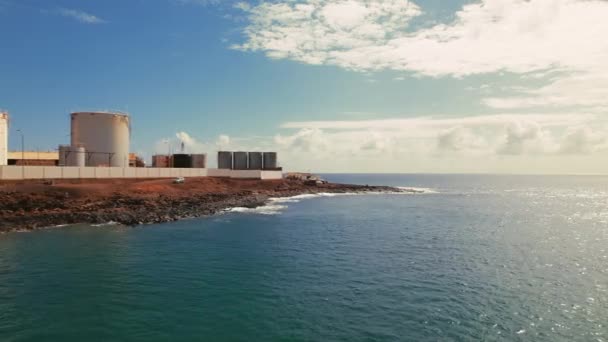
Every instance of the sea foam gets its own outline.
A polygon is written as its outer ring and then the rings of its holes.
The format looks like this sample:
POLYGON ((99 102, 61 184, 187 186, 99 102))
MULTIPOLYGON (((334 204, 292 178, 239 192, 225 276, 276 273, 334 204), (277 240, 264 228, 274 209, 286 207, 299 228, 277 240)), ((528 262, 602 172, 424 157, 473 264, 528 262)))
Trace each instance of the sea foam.
POLYGON ((298 195, 287 197, 282 197, 270 198, 268 202, 265 205, 253 208, 241 207, 235 207, 224 210, 224 212, 269 215, 275 215, 279 214, 288 207, 286 204, 293 203, 297 203, 303 200, 325 197, 352 196, 363 195, 411 195, 434 194, 439 192, 429 188, 403 187, 396 187, 400 191, 390 192, 384 192, 380 191, 376 192, 356 192, 334 193, 327 193, 305 194, 298 195))

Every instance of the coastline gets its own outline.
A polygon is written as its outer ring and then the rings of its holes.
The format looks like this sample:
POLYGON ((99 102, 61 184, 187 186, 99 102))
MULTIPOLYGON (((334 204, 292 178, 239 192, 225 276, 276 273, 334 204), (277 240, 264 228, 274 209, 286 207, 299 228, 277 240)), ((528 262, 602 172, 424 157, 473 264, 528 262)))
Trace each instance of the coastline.
POLYGON ((175 184, 169 179, 143 180, 93 180, 65 181, 49 185, 36 181, 5 183, 0 184, 0 233, 49 228, 56 226, 76 224, 102 224, 110 222, 130 226, 168 222, 192 218, 211 216, 232 208, 257 208, 265 205, 275 198, 282 198, 310 194, 333 193, 393 193, 406 191, 395 187, 339 184, 308 185, 301 181, 289 180, 241 180, 201 177, 203 178, 188 178, 184 184, 175 184))

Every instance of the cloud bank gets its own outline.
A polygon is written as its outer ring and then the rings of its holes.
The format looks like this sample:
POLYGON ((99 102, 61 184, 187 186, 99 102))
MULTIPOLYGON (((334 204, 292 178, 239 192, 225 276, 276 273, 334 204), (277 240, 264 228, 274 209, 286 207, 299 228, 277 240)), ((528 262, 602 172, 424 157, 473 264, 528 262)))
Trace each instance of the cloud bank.
POLYGON ((285 0, 273 2, 262 2, 256 6, 242 4, 239 8, 247 13, 249 21, 243 32, 245 41, 232 47, 244 51, 259 51, 274 59, 288 59, 314 65, 330 65, 361 72, 391 70, 429 77, 457 77, 505 72, 545 80, 545 86, 522 90, 514 96, 485 98, 482 102, 489 107, 505 109, 544 107, 593 106, 608 106, 608 99, 601 90, 608 87, 608 23, 608 2, 599 0, 484 0, 463 6, 448 23, 412 23, 424 15, 424 9, 410 0, 285 0))

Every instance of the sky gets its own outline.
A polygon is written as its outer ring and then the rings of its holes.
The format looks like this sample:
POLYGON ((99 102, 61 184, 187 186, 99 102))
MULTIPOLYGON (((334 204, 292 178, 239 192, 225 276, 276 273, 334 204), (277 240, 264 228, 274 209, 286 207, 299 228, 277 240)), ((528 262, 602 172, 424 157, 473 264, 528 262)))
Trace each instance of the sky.
POLYGON ((608 1, 602 0, 413 0, 286 0, 258 1, 202 0, 0 0, 0 107, 10 112, 10 150, 20 150, 21 139, 16 129, 24 131, 26 149, 52 150, 69 141, 69 112, 85 110, 118 110, 130 113, 132 120, 131 150, 149 158, 152 154, 178 150, 181 141, 191 153, 205 152, 213 157, 218 149, 279 151, 280 163, 289 171, 420 173, 608 174, 608 1))

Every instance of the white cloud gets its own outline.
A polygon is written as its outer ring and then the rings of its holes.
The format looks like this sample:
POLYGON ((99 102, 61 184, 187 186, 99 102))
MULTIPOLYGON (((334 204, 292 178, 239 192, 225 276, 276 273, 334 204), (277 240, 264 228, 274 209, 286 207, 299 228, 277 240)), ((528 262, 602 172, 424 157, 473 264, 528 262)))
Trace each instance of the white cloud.
POLYGON ((96 16, 79 10, 71 9, 59 9, 58 12, 61 15, 67 17, 72 18, 82 23, 89 24, 99 24, 106 23, 106 21, 96 16))
POLYGON ((523 90, 520 95, 506 98, 496 97, 486 99, 483 103, 498 108, 585 106, 608 105, 608 98, 602 92, 608 85, 608 20, 608 2, 600 0, 484 0, 463 6, 450 22, 435 24, 414 30, 410 25, 412 19, 420 17, 424 10, 409 0, 286 0, 275 2, 262 2, 257 6, 241 8, 249 15, 249 23, 244 31, 245 41, 233 47, 245 51, 261 51, 271 58, 284 58, 310 64, 325 64, 365 72, 383 70, 404 71, 431 77, 464 77, 469 75, 508 72, 532 78, 536 74, 546 81, 546 85, 536 89, 523 90), (547 77, 556 71, 561 73, 555 77, 547 77))
POLYGON ((512 155, 533 154, 554 153, 556 147, 552 139, 551 133, 537 122, 526 120, 524 121, 516 121, 509 123, 506 129, 504 142, 498 147, 497 152, 500 154, 512 155))
POLYGON ((606 136, 606 130, 599 132, 588 126, 579 126, 568 129, 562 141, 559 152, 563 154, 571 154, 575 155, 586 154, 590 154, 598 151, 605 150, 608 148, 606 136))
POLYGON ((437 136, 437 148, 439 153, 446 154, 457 152, 457 153, 478 154, 483 154, 487 153, 490 147, 487 140, 475 133, 471 128, 460 126, 455 126, 441 131, 437 136))

